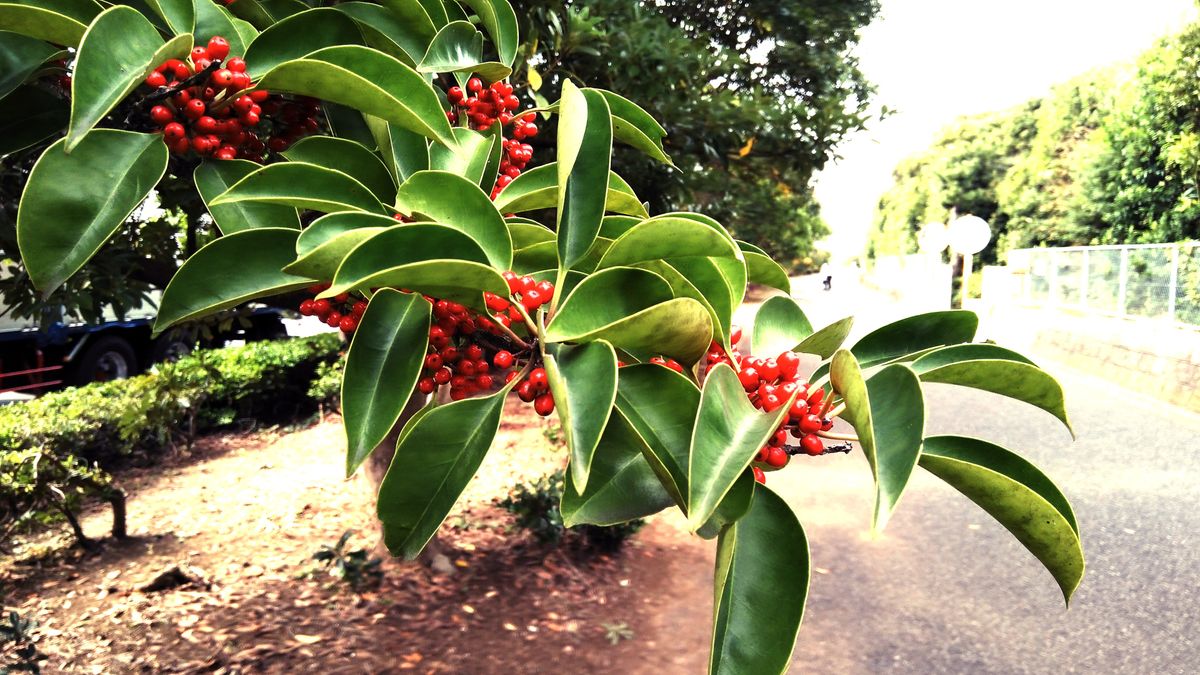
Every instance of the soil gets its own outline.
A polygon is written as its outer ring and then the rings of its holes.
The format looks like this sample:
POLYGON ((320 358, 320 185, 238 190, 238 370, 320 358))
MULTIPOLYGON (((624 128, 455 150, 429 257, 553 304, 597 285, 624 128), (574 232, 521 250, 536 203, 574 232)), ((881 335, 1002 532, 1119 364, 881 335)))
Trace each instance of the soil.
MULTIPOLYGON (((344 444, 339 418, 330 417, 308 428, 210 436, 187 456, 175 456, 155 467, 126 471, 118 477, 129 493, 129 541, 103 540, 95 550, 80 551, 55 532, 34 539, 0 560, 0 603, 37 622, 37 647, 46 657, 42 672, 97 673, 396 673, 671 673, 704 671, 711 617, 712 544, 688 537, 678 516, 657 516, 617 554, 609 555, 569 547, 549 548, 512 529, 512 518, 492 503, 516 483, 545 474, 564 460, 546 439, 547 423, 513 401, 493 450, 438 535, 453 571, 439 572, 420 564, 387 560, 379 586, 358 593, 313 559, 313 554, 353 530, 347 549, 374 549, 378 538, 372 511, 373 496, 365 478, 343 478, 344 444)), ((84 519, 85 531, 99 539, 110 524, 108 513, 99 508, 84 519)))

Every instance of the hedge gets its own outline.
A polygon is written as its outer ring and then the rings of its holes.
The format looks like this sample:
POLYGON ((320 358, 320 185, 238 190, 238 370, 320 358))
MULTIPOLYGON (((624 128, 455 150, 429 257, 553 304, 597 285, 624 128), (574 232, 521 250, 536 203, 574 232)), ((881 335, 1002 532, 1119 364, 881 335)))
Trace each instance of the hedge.
POLYGON ((51 393, 31 401, 0 408, 0 545, 22 524, 58 511, 67 519, 81 543, 87 543, 74 516, 84 496, 96 496, 109 502, 114 508, 114 536, 124 536, 124 493, 112 483, 108 470, 124 462, 152 460, 164 451, 182 445, 189 447, 198 433, 244 421, 275 424, 316 412, 326 394, 319 388, 310 393, 313 381, 337 359, 342 344, 338 335, 331 333, 309 338, 256 343, 194 353, 174 363, 160 364, 149 373, 123 380, 92 384, 51 393))

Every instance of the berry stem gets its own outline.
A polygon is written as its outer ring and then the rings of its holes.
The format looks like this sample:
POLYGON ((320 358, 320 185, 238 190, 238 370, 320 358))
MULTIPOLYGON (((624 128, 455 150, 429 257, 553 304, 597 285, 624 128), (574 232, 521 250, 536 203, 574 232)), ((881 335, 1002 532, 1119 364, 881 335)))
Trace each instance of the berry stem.
POLYGON ((819 437, 831 440, 845 441, 850 442, 860 442, 858 437, 852 434, 844 434, 819 430, 814 432, 819 437))
POLYGON ((144 106, 163 100, 189 87, 207 81, 213 72, 222 67, 221 60, 213 60, 206 68, 194 74, 170 87, 160 89, 157 91, 149 94, 144 97, 141 104, 144 106))
MULTIPOLYGON (((508 327, 498 321, 494 321, 495 324, 499 330, 503 333, 521 350, 526 350, 530 349, 530 345, 527 343, 508 327)), ((518 309, 520 306, 518 303, 518 309)))

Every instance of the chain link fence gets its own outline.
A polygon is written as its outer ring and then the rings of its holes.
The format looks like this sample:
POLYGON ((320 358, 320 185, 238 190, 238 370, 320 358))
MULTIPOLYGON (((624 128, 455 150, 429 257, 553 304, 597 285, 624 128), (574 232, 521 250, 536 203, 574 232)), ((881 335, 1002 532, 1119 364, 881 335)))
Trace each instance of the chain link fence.
POLYGON ((1018 249, 1008 252, 1008 267, 1016 283, 1016 300, 1026 305, 1069 308, 1107 315, 1165 319, 1200 328, 1200 242, 1173 244, 1018 249))

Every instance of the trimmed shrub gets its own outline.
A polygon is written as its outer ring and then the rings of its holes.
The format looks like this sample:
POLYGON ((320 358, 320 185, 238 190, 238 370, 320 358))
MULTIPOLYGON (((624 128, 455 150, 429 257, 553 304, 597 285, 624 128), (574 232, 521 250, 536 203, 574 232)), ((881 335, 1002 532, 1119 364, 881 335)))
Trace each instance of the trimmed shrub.
POLYGON ((580 525, 570 528, 564 526, 559 505, 563 494, 565 473, 560 470, 528 483, 519 484, 512 489, 509 496, 497 503, 515 516, 517 526, 528 531, 542 544, 559 545, 565 543, 581 544, 586 548, 609 553, 619 550, 644 524, 645 520, 637 519, 614 526, 580 525))

